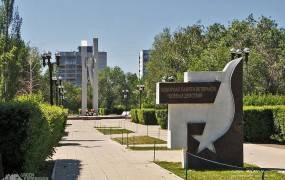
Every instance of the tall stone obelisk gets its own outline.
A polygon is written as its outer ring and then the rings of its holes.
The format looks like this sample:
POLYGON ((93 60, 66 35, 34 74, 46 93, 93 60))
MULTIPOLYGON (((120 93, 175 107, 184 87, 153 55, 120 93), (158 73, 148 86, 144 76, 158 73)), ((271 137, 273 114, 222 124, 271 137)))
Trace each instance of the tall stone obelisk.
POLYGON ((86 65, 88 56, 87 49, 87 41, 82 41, 81 44, 80 48, 80 52, 82 67, 82 86, 81 91, 82 95, 81 102, 82 102, 81 115, 85 115, 87 110, 87 81, 88 83, 87 76, 87 67, 86 65))
POLYGON ((92 102, 92 106, 96 113, 98 112, 98 74, 99 76, 98 69, 98 38, 94 38, 93 40, 93 44, 92 51, 90 51, 90 47, 88 46, 86 41, 82 41, 82 43, 80 47, 80 52, 82 64, 82 90, 81 88, 82 94, 82 106, 81 115, 85 115, 87 111, 87 91, 88 77, 92 88, 92 97, 93 95, 92 102))
POLYGON ((93 82, 94 80, 92 89, 93 91, 93 98, 92 102, 93 108, 97 113, 98 109, 98 75, 99 77, 98 68, 98 58, 99 60, 98 53, 98 38, 93 38, 93 59, 92 57, 93 61, 93 82))

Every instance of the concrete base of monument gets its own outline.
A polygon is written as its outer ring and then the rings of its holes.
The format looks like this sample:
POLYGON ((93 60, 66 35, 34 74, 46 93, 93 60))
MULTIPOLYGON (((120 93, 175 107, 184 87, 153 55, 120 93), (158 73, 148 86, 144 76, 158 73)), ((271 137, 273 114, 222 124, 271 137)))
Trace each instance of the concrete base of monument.
POLYGON ((102 116, 68 116, 68 120, 94 120, 109 119, 130 119, 130 116, 116 115, 106 115, 102 116))

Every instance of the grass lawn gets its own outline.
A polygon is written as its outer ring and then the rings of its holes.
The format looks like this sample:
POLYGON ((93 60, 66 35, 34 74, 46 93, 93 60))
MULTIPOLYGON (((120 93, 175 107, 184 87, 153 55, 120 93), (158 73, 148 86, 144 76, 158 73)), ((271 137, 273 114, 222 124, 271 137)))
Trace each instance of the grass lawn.
POLYGON ((97 130, 105 135, 116 134, 121 134, 123 132, 124 134, 128 133, 132 133, 134 132, 126 129, 114 128, 97 128, 97 130))
MULTIPOLYGON (((245 171, 225 170, 207 170, 209 171, 188 170, 188 174, 187 178, 193 180, 191 179, 198 180, 206 180, 210 179, 221 180, 251 180, 260 180, 263 174, 259 171, 245 171)), ((181 163, 179 162, 173 162, 157 161, 159 162, 155 162, 155 163, 173 173, 180 177, 185 179, 185 170, 181 168, 181 163)), ((271 171, 273 172, 265 172, 265 179, 284 180, 285 178, 285 174, 282 174, 277 172, 271 171)), ((245 164, 245 167, 251 167, 253 166, 249 165, 245 164)))
MULTIPOLYGON (((155 148, 152 146, 143 146, 145 147, 141 146, 129 146, 128 149, 140 151, 145 151, 152 150, 155 148)), ((156 146, 155 149, 158 150, 170 150, 168 151, 175 150, 181 150, 179 149, 170 149, 164 146, 156 146)))
MULTIPOLYGON (((166 141, 156 138, 155 138, 148 136, 130 136, 132 137, 128 137, 128 143, 129 145, 136 144, 153 144, 155 140, 156 144, 166 144, 166 141)), ((125 144, 127 142, 127 138, 125 133, 124 136, 123 141, 122 143, 122 139, 121 137, 113 138, 111 139, 121 144, 125 144)))

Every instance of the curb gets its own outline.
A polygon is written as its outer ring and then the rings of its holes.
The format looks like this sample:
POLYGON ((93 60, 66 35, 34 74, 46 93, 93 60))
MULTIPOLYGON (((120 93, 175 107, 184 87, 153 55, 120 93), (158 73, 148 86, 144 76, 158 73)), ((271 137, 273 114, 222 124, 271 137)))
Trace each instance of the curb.
POLYGON ((55 171, 57 164, 57 160, 55 160, 55 161, 52 173, 51 178, 53 180, 55 180, 55 175, 56 171, 55 173, 56 169, 55 171))

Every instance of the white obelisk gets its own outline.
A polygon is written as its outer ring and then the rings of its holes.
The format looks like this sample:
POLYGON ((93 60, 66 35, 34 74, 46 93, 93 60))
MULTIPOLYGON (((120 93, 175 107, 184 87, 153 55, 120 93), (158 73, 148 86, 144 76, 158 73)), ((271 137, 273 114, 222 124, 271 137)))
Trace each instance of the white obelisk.
POLYGON ((93 91, 93 98, 92 102, 93 108, 96 112, 97 114, 98 112, 98 74, 99 76, 98 69, 98 58, 99 60, 98 51, 98 38, 93 38, 93 65, 94 63, 93 70, 93 79, 94 81, 92 89, 93 91))
POLYGON ((88 51, 87 41, 82 41, 81 43, 80 52, 82 64, 82 108, 81 115, 86 115, 87 109, 87 92, 88 76, 89 78, 92 89, 92 96, 93 94, 92 102, 92 106, 96 113, 98 113, 98 74, 99 76, 98 69, 98 42, 98 38, 94 38, 93 41, 93 53, 90 52, 90 50, 88 51))
POLYGON ((81 100, 82 102, 81 115, 85 115, 87 110, 87 81, 87 60, 88 56, 87 51, 87 41, 81 41, 80 51, 82 67, 82 89, 81 87, 82 96, 81 100))

